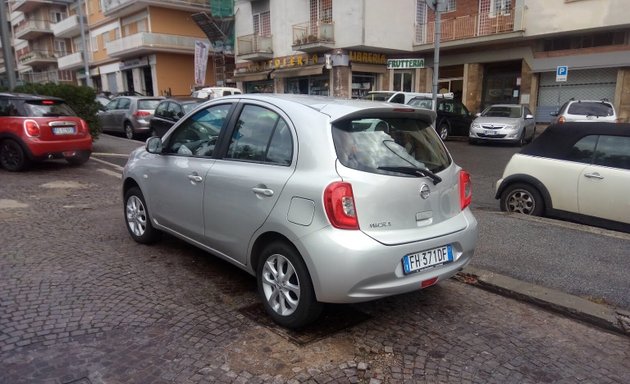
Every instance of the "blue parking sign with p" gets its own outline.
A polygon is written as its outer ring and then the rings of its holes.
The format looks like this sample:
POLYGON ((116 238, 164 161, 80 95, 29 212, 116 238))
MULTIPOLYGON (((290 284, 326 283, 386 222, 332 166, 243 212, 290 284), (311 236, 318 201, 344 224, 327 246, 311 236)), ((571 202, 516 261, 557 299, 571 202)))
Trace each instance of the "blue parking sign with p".
POLYGON ((568 71, 568 66, 557 66, 556 73, 556 82, 565 82, 567 81, 568 71))

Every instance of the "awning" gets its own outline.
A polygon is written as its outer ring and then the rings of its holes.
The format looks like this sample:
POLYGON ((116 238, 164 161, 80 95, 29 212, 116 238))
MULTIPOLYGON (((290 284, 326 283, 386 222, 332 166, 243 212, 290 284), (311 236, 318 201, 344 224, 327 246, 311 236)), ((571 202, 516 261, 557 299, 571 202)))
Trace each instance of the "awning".
POLYGON ((243 73, 234 73, 234 81, 250 82, 251 81, 259 81, 268 80, 268 76, 270 72, 271 71, 263 71, 265 72, 243 73))
POLYGON ((357 72, 378 73, 385 74, 387 71, 387 67, 384 65, 369 64, 357 63, 351 63, 351 68, 353 72, 357 72))
POLYGON ((323 65, 312 65, 310 66, 305 66, 293 68, 276 69, 276 70, 272 72, 272 78, 281 78, 296 77, 316 75, 321 75, 323 72, 323 65))
POLYGON ((573 69, 583 69, 619 67, 625 67, 629 66, 630 60, 630 52, 626 51, 620 51, 616 52, 609 52, 586 55, 578 55, 554 57, 542 58, 534 58, 532 65, 532 72, 555 72, 557 67, 563 65, 569 65, 569 72, 573 69))

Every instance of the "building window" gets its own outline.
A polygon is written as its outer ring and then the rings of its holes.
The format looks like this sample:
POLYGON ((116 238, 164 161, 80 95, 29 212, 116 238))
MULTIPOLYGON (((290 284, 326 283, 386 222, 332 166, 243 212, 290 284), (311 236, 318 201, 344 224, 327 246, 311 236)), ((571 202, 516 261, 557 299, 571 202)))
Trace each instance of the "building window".
POLYGON ((56 11, 51 11, 50 14, 50 22, 55 23, 61 22, 61 21, 65 19, 65 14, 64 12, 56 11))
POLYGON ((490 9, 490 17, 494 17, 498 15, 504 16, 505 15, 510 15, 511 7, 511 0, 491 0, 490 9))
POLYGON ((451 12, 456 10, 456 0, 445 0, 445 8, 444 12, 451 12))
POLYGON ((58 57, 62 57, 67 55, 67 49, 66 42, 63 40, 54 40, 54 45, 55 53, 58 57))
POLYGON ((396 91, 411 92, 413 87, 413 72, 409 71, 395 71, 394 75, 394 79, 393 90, 396 91))
POLYGON ((270 11, 264 11, 266 12, 257 13, 253 15, 254 34, 260 36, 271 36, 270 15, 270 11))
POLYGON ((352 74, 352 98, 360 98, 364 96, 369 92, 375 90, 376 86, 376 74, 360 73, 362 74, 352 74))
POLYGON ((332 0, 310 0, 310 19, 311 23, 316 23, 320 21, 326 23, 332 23, 332 0))

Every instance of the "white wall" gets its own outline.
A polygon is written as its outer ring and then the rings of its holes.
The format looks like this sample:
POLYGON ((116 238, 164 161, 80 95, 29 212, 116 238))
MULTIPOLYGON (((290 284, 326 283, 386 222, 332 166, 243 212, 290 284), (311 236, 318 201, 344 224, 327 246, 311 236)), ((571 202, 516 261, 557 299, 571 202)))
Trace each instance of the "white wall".
POLYGON ((630 17, 628 11, 630 0, 577 0, 569 2, 565 0, 525 0, 524 24, 526 36, 531 36, 560 33, 585 29, 630 25, 630 17))

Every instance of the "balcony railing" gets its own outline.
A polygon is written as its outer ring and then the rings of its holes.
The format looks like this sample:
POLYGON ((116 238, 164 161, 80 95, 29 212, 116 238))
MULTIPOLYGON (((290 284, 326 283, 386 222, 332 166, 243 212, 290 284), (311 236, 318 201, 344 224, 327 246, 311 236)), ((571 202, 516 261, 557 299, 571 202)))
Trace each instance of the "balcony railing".
POLYGON ((43 50, 39 51, 31 51, 18 56, 18 62, 23 65, 34 66, 32 65, 42 64, 53 63, 57 61, 57 55, 52 51, 43 50))
MULTIPOLYGON (((494 15, 490 13, 475 14, 463 16, 451 19, 442 19, 440 27, 441 33, 441 42, 501 34, 511 32, 518 30, 515 26, 515 13, 513 8, 512 11, 494 15)), ((415 35, 415 45, 434 44, 435 21, 432 21, 424 24, 416 24, 415 35)))
POLYGON ((144 32, 134 34, 107 43, 106 48, 108 55, 115 57, 123 57, 131 55, 147 54, 153 52, 190 53, 194 53, 195 41, 200 39, 194 37, 182 36, 144 32))
POLYGON ((270 36, 262 36, 254 34, 237 37, 237 54, 240 59, 256 61, 259 60, 267 60, 273 58, 272 37, 270 36))
POLYGON ((70 54, 59 57, 57 62, 60 70, 75 70, 83 67, 84 64, 83 60, 83 56, 82 52, 78 52, 70 54))
POLYGON ((319 21, 315 23, 308 22, 294 25, 293 28, 293 43, 292 48, 295 50, 307 52, 315 52, 330 49, 334 47, 334 23, 331 21, 319 21))
POLYGON ((44 20, 26 20, 18 24, 15 28, 15 37, 19 39, 29 40, 40 36, 44 34, 52 34, 51 22, 44 20))
POLYGON ((206 11, 210 9, 210 0, 102 0, 103 12, 106 16, 113 16, 124 12, 125 14, 154 5, 174 9, 189 11, 206 11))
POLYGON ((61 21, 51 25, 52 31, 56 37, 63 38, 69 38, 74 37, 80 35, 80 24, 78 15, 72 15, 61 21))
POLYGON ((75 81, 72 75, 72 71, 66 71, 60 70, 58 71, 30 72, 26 72, 19 75, 21 80, 27 83, 63 83, 67 82, 70 83, 75 81))

